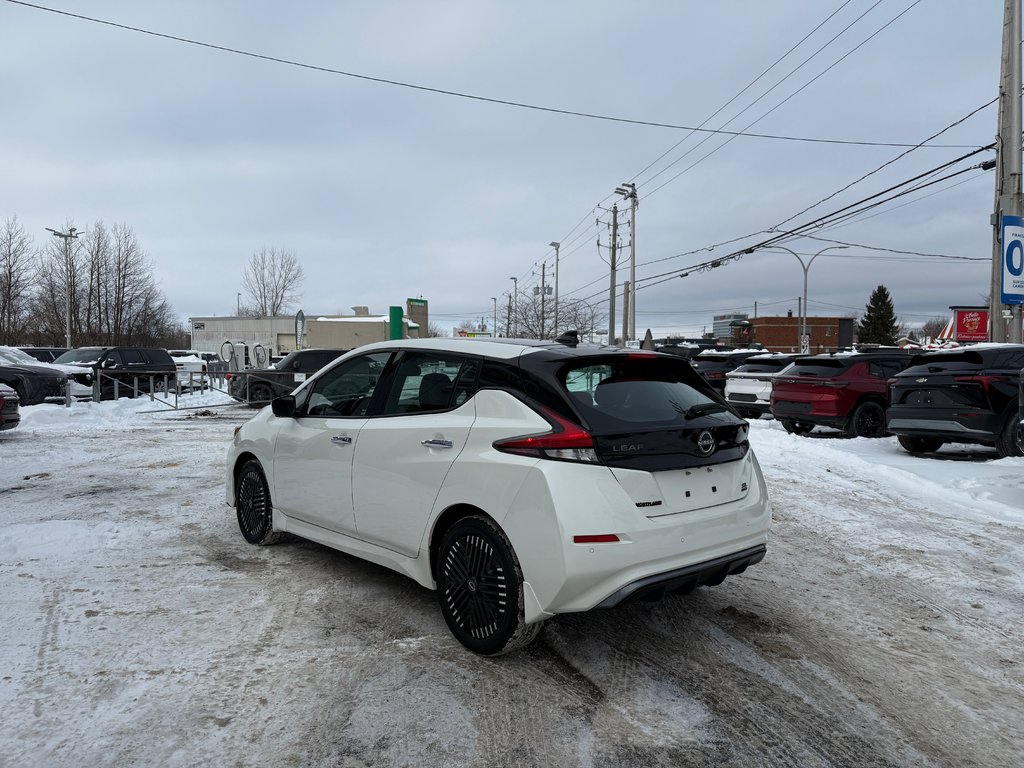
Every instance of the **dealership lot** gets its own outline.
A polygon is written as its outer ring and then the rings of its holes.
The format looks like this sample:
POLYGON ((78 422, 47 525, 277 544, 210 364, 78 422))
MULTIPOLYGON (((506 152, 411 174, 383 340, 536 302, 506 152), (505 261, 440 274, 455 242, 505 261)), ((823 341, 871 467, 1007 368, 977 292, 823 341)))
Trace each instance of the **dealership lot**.
POLYGON ((554 619, 527 652, 496 659, 479 658, 460 647, 445 627, 433 594, 402 575, 294 538, 264 549, 246 545, 223 498, 223 458, 234 427, 253 414, 240 407, 160 413, 142 401, 24 408, 22 425, 0 437, 0 573, 5 589, 0 700, 6 719, 0 747, 12 765, 434 765, 653 766, 747 764, 798 765, 1009 765, 1024 751, 1024 665, 1019 618, 1024 612, 1024 504, 1020 492, 1024 458, 996 459, 987 449, 950 448, 937 460, 911 457, 897 450, 894 438, 845 440, 789 436, 774 421, 755 422, 751 437, 773 497, 776 520, 765 561, 745 574, 685 597, 554 619))

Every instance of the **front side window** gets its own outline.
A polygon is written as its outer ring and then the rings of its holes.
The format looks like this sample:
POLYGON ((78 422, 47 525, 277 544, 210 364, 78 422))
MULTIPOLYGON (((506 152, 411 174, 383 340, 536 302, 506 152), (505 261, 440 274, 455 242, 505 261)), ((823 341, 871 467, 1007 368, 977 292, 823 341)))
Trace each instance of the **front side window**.
POLYGON ((379 352, 360 356, 346 361, 325 373, 314 382, 305 405, 305 415, 331 418, 348 417, 360 417, 366 415, 369 405, 377 384, 391 354, 390 352, 379 352))

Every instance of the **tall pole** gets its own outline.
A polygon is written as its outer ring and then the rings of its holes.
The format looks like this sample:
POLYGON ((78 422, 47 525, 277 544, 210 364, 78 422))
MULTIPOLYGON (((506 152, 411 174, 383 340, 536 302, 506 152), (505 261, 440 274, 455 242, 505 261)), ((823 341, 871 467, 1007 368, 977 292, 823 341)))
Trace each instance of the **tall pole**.
POLYGON ((628 337, 629 314, 630 304, 630 285, 629 281, 624 282, 623 297, 623 334, 624 344, 628 337))
POLYGON ((548 244, 555 249, 555 275, 554 298, 554 334, 557 336, 559 332, 559 255, 560 243, 555 240, 548 244))
POLYGON ((615 320, 616 298, 615 293, 616 279, 617 230, 617 205, 614 205, 612 211, 613 215, 612 224, 610 256, 610 278, 609 301, 608 338, 608 346, 615 346, 615 320))
POLYGON ((78 234, 76 228, 72 227, 66 233, 49 228, 45 228, 54 236, 62 239, 65 259, 66 297, 65 327, 66 333, 66 347, 71 350, 71 304, 72 282, 72 268, 71 261, 70 240, 78 238, 78 234))
POLYGON ((492 337, 497 337, 497 301, 496 297, 492 297, 493 307, 493 318, 492 337))
POLYGON ((518 287, 517 289, 518 279, 515 277, 510 277, 514 284, 513 295, 512 331, 512 338, 518 338, 518 287))
POLYGON ((830 250, 845 249, 850 246, 829 246, 817 252, 805 263, 799 254, 784 246, 773 245, 772 247, 789 253, 797 259, 801 266, 803 273, 803 298, 799 310, 800 322, 799 320, 800 337, 798 341, 801 354, 807 354, 809 350, 809 338, 807 338, 807 325, 806 321, 807 309, 808 281, 808 272, 813 261, 823 253, 830 250))
POLYGON ((1013 305, 1009 333, 1003 317, 1002 289, 1003 267, 1002 217, 1007 216, 1021 216, 1023 210, 1021 180, 1022 168, 1021 123, 1021 0, 1005 0, 1001 64, 1000 103, 997 145, 996 205, 993 217, 993 261, 990 291, 990 316, 991 340, 997 342, 1022 341, 1020 305, 1013 305))
POLYGON ((542 265, 542 276, 540 290, 541 299, 540 320, 540 325, 539 338, 543 340, 546 336, 545 329, 545 308, 546 286, 546 261, 542 265))
POLYGON ((631 340, 636 340, 636 276, 635 272, 636 264, 636 253, 635 249, 636 233, 636 212, 638 204, 638 200, 635 183, 623 183, 616 191, 626 197, 630 202, 630 276, 629 280, 630 290, 630 299, 626 313, 628 317, 628 333, 625 337, 631 340))

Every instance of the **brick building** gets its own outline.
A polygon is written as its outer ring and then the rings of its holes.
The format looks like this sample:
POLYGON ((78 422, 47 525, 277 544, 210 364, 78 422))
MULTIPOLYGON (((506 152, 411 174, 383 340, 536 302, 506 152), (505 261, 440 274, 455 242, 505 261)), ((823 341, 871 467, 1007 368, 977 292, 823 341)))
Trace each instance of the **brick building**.
MULTIPOLYGON (((755 317, 749 319, 749 328, 739 327, 733 329, 733 345, 756 342, 773 352, 799 352, 800 318, 791 315, 776 317, 755 317)), ((826 317, 811 316, 806 319, 810 344, 809 351, 813 354, 836 351, 837 349, 853 346, 855 323, 854 318, 826 317)))

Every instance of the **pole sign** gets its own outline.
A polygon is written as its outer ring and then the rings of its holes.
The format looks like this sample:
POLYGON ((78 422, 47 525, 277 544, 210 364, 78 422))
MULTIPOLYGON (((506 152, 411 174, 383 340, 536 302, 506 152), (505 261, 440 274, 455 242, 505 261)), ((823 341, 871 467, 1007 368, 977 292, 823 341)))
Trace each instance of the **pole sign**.
POLYGON ((1001 304, 1024 304, 1024 218, 1013 216, 1002 216, 1002 271, 1001 304))

